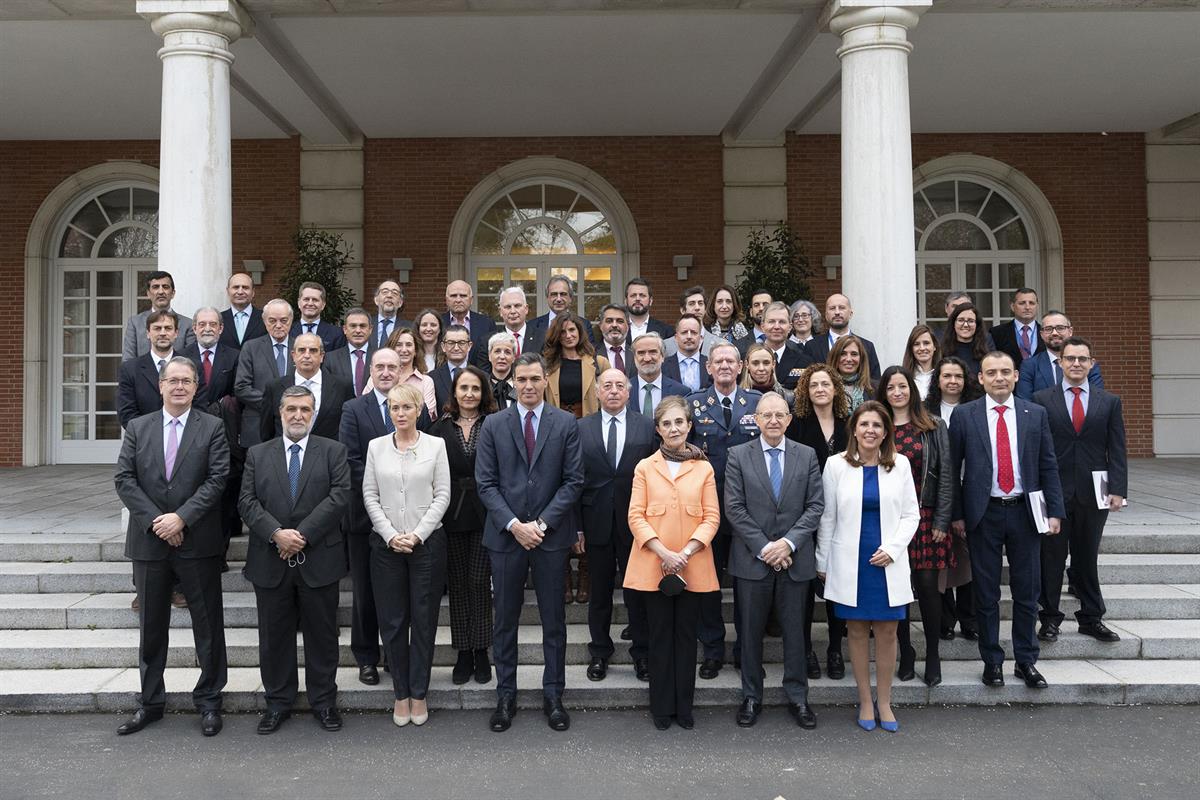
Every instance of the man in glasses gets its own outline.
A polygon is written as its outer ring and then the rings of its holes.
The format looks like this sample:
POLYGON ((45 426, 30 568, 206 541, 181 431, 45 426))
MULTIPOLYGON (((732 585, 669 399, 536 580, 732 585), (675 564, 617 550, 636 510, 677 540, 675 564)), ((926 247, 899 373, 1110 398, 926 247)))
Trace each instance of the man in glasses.
POLYGON ((444 363, 437 367, 430 376, 434 382, 437 408, 444 408, 452 393, 453 382, 459 372, 473 363, 470 357, 473 346, 470 332, 462 325, 452 324, 446 328, 441 345, 445 359, 444 363))
MULTIPOLYGON (((1075 334, 1071 321, 1062 311, 1051 310, 1044 315, 1039 333, 1046 349, 1021 362, 1020 375, 1015 394, 1023 400, 1031 401, 1036 393, 1052 386, 1060 385, 1063 381, 1063 366, 1060 361, 1065 342, 1075 334)), ((1099 363, 1093 362, 1087 374, 1087 380, 1094 387, 1104 389, 1099 363)))

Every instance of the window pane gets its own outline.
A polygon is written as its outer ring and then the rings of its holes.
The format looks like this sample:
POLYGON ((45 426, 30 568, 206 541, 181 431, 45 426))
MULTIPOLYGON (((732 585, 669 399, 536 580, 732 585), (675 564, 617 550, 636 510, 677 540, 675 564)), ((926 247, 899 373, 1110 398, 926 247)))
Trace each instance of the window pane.
POLYGON ((504 287, 504 268, 478 268, 476 272, 475 290, 476 298, 476 308, 483 315, 494 319, 498 318, 498 292, 504 287))
POLYGON ((97 411, 116 412, 116 399, 117 387, 114 385, 98 385, 95 390, 96 405, 97 411))
POLYGON ((530 219, 542 216, 542 184, 537 184, 510 192, 510 197, 525 219, 530 219))
MULTIPOLYGON (((509 284, 520 286, 524 291, 527 298, 537 304, 534 298, 538 298, 537 277, 537 268, 514 268, 510 270, 509 279, 509 284)), ((531 304, 530 313, 535 313, 531 304)))
POLYGON ((157 256, 157 232, 138 227, 127 227, 119 230, 112 234, 101 244, 98 254, 100 258, 153 258, 157 256))
POLYGON ((1029 248, 1029 240, 1024 226, 1020 220, 1015 220, 995 233, 998 249, 1021 250, 1029 248))
POLYGON ((930 250, 991 250, 990 243, 982 230, 972 223, 962 220, 949 220, 938 225, 927 238, 925 249, 930 250))
MULTIPOLYGON (((96 329, 96 353, 101 354, 121 354, 122 346, 123 329, 118 327, 111 328, 100 328, 96 329)), ((88 352, 85 350, 81 351, 69 351, 72 352, 88 352)))
POLYGON ((942 289, 948 290, 952 288, 952 278, 951 265, 947 263, 923 264, 925 280, 925 290, 942 289))
POLYGON ((986 187, 976 184, 963 181, 958 181, 958 210, 963 213, 977 215, 990 190, 986 187))
POLYGON ((602 308, 611 301, 610 295, 587 295, 584 299, 584 314, 586 319, 594 323, 598 320, 602 308))
POLYGON ((119 370, 121 359, 118 355, 111 357, 96 357, 96 378, 98 382, 116 383, 119 378, 119 370))
POLYGON ((96 273, 96 297, 119 298, 124 298, 123 280, 124 276, 123 273, 115 271, 105 271, 96 273))
POLYGON ((995 315, 994 299, 992 292, 984 292, 974 296, 975 301, 975 305, 979 310, 981 317, 987 320, 993 319, 995 315))
POLYGON ((63 383, 87 383, 89 380, 89 358, 85 356, 81 357, 65 357, 63 360, 63 383))
POLYGON ((472 245, 473 254, 490 255, 501 255, 503 248, 503 238, 501 234, 487 225, 480 224, 477 228, 472 245))
POLYGON ((610 267, 590 267, 585 270, 585 280, 583 291, 587 294, 602 294, 607 297, 611 297, 611 292, 612 270, 610 267))
POLYGON ((63 306, 63 325, 88 325, 90 321, 89 318, 89 311, 90 301, 86 300, 65 300, 63 306))
MULTIPOLYGON (((89 329, 85 328, 64 328, 63 333, 63 352, 66 354, 87 354, 89 351, 89 329)), ((118 335, 117 339, 118 343, 117 352, 120 353, 120 336, 118 335)))
POLYGON ((123 304, 121 300, 96 300, 97 324, 102 325, 118 325, 123 324, 123 304))
POLYGON ((584 254, 616 254, 615 238, 609 223, 605 222, 581 237, 584 245, 584 254))
POLYGON ((968 263, 966 266, 966 285, 968 289, 988 289, 992 288, 992 264, 988 263, 968 263))
POLYGON ((72 228, 68 228, 61 245, 59 256, 65 258, 89 258, 94 241, 90 238, 72 228))
POLYGON ((62 407, 64 412, 86 412, 88 409, 88 387, 85 385, 81 386, 65 385, 62 388, 62 407))
POLYGON ((945 320, 945 301, 949 292, 926 292, 924 302, 924 317, 926 321, 945 320))
POLYGON ((591 228, 604 219, 603 213, 587 198, 581 195, 578 199, 572 212, 565 221, 569 227, 578 232, 582 232, 591 228))
POLYGON ((993 193, 980 214, 981 218, 989 229, 994 229, 1016 216, 1016 211, 1009 202, 997 193, 993 193))
POLYGON ((62 440, 86 440, 88 437, 88 419, 87 415, 65 414, 62 417, 62 440))
POLYGON ((133 202, 133 219, 148 223, 157 229, 158 217, 158 194, 150 190, 136 188, 132 190, 133 202))
POLYGON ((506 233, 523 221, 513 208, 507 196, 505 196, 495 203, 480 220, 506 233))
POLYGON ((101 414, 96 416, 96 439, 101 440, 117 440, 121 438, 121 431, 118 417, 114 414, 101 414))
POLYGON ((546 184, 545 189, 545 215, 561 219, 565 219, 569 210, 578 195, 576 191, 564 187, 546 184))
POLYGON ((577 290, 579 278, 577 267, 555 266, 550 268, 549 273, 550 276, 564 276, 575 282, 577 290))
POLYGON ((130 218, 130 189, 122 188, 106 192, 98 197, 99 201, 104 208, 111 222, 116 223, 130 218))
POLYGON ((946 181, 926 188, 923 191, 937 216, 941 216, 952 213, 956 210, 954 188, 954 181, 946 181))
POLYGON ((914 222, 915 228, 919 231, 923 231, 936 217, 919 192, 914 197, 914 222))
POLYGON ((68 271, 63 274, 64 297, 85 297, 89 296, 90 283, 89 281, 90 273, 81 271, 68 271))
POLYGON ((108 221, 95 201, 91 201, 80 210, 71 221, 71 225, 94 238, 98 237, 109 225, 108 221))
POLYGON ((999 293, 998 319, 1008 320, 1012 318, 1010 311, 1011 303, 1015 296, 1015 292, 1011 291, 1003 291, 999 293))
POLYGON ((1027 285, 1025 271, 1025 263, 1002 263, 999 270, 1000 274, 1000 286, 1014 289, 1023 287, 1027 285))
POLYGON ((538 224, 529 227, 520 233, 514 241, 511 250, 511 255, 543 255, 576 254, 576 246, 574 240, 562 230, 545 224, 538 224))

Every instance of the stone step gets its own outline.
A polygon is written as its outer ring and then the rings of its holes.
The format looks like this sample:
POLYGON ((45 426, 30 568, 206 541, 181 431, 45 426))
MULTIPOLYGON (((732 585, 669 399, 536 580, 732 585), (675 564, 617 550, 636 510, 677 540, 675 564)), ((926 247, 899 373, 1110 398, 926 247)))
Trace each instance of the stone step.
MULTIPOLYGON (((74 669, 136 666, 139 632, 136 628, 88 629, 0 630, 0 669, 74 669)), ((1200 620, 1148 620, 1114 623, 1109 626, 1123 638, 1119 643, 1107 644, 1075 632, 1073 624, 1066 624, 1058 643, 1041 645, 1041 658, 1102 660, 1148 658, 1200 659, 1200 620)), ((233 628, 226 630, 227 659, 231 667, 258 667, 259 661, 257 629, 233 628)), ((542 634, 539 626, 522 626, 518 638, 518 659, 521 664, 542 664, 542 634)), ((567 626, 567 664, 587 664, 591 658, 587 646, 590 636, 586 625, 574 624, 567 626)), ((189 632, 176 630, 169 649, 168 666, 183 667, 195 665, 193 644, 189 632)), ((961 638, 938 644, 944 661, 975 661, 980 657, 977 644, 961 638)), ((449 629, 443 626, 437 632, 434 662, 435 666, 452 666, 456 660, 449 629)), ((764 642, 764 659, 769 663, 781 663, 783 656, 781 638, 769 637, 764 642)), ((340 629, 340 666, 355 667, 348 628, 340 629)), ((616 648, 611 664, 629 664, 628 642, 617 641, 618 629, 615 625, 612 632, 616 648)), ((825 626, 814 626, 814 647, 823 663, 828 641, 825 626)), ((1006 652, 1012 652, 1010 623, 1001 625, 1001 640, 1006 652)), ((913 629, 913 644, 919 654, 924 654, 924 640, 920 630, 913 629)), ((727 642, 732 643, 736 637, 732 625, 727 625, 727 642)), ((303 659, 303 642, 298 636, 298 647, 303 659)))
MULTIPOLYGON (((931 704, 944 705, 1049 704, 1152 704, 1200 702, 1200 660, 1159 661, 1139 660, 1092 661, 1068 659, 1043 661, 1038 666, 1051 686, 1034 691, 1013 677, 1011 663, 1006 666, 1006 685, 1000 689, 982 686, 978 662, 950 662, 943 665, 943 684, 929 689, 919 680, 894 685, 893 700, 898 706, 931 704)), ((90 669, 0 670, 0 712, 100 711, 113 713, 135 709, 140 674, 136 668, 96 668, 90 669)), ((572 709, 644 708, 648 705, 647 685, 636 680, 630 667, 615 667, 604 682, 588 682, 583 665, 567 666, 564 704, 572 709)), ((449 667, 434 667, 428 699, 435 718, 440 709, 478 709, 480 730, 486 730, 488 711, 496 706, 495 683, 452 685, 449 667)), ((843 718, 848 725, 857 693, 850 677, 837 682, 824 678, 811 682, 809 698, 824 726, 843 718)), ((338 670, 338 706, 343 709, 385 712, 391 708, 392 690, 386 678, 376 687, 362 686, 353 667, 338 670)), ((227 711, 261 711, 264 706, 258 669, 230 668, 223 704, 227 711)), ((543 730, 540 683, 542 668, 536 665, 518 666, 518 704, 523 710, 514 725, 543 730)), ((732 712, 741 700, 740 675, 727 668, 714 681, 697 680, 695 700, 699 706, 722 706, 730 708, 729 726, 733 729, 732 712)), ((166 669, 167 702, 169 710, 192 712, 191 689, 200 674, 197 668, 177 667, 166 669)), ((764 703, 771 706, 783 705, 781 666, 767 665, 764 703)), ((257 722, 249 718, 226 721, 249 732, 257 722)), ((304 675, 301 669, 297 710, 304 707, 304 675)), ((586 714, 574 718, 573 727, 587 726, 586 714)), ((314 724, 310 720, 296 719, 290 725, 314 724)))
MULTIPOLYGON (((20 593, 0 594, 0 629, 107 628, 137 628, 137 614, 130 609, 133 593, 94 593, 20 593)), ((1106 620, 1200 619, 1200 584, 1124 584, 1105 587, 1106 620)), ((253 627, 258 623, 253 592, 226 592, 224 596, 226 628, 253 627)), ((527 590, 520 624, 532 624, 539 620, 533 591, 527 590)), ((566 609, 568 623, 586 623, 587 606, 571 603, 566 609)), ((349 592, 341 592, 338 614, 339 625, 349 625, 351 599, 349 592)), ((172 627, 189 627, 190 619, 187 609, 172 609, 172 627)), ((1000 608, 1002 620, 1011 618, 1012 604, 1007 587, 1002 587, 1000 608)), ((1061 610, 1070 618, 1080 605, 1074 597, 1063 596, 1061 610)), ((727 588, 724 592, 723 613, 727 622, 732 622, 732 594, 727 588)), ((614 623, 624 624, 627 618, 619 596, 614 605, 614 623)), ((443 596, 439 623, 449 625, 448 600, 443 596)), ((817 602, 815 619, 824 620, 824 604, 817 602)), ((913 607, 914 619, 919 619, 919 610, 913 607)))

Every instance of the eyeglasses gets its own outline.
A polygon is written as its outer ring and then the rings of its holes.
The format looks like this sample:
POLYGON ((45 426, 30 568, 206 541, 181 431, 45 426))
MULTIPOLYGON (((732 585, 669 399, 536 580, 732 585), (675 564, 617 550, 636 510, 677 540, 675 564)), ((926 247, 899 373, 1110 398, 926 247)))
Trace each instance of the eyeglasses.
POLYGON ((186 387, 194 384, 197 382, 190 378, 171 378, 167 379, 161 379, 160 382, 165 384, 170 387, 182 386, 186 387))
POLYGON ((1083 364, 1090 362, 1092 359, 1090 355, 1086 356, 1061 356, 1060 360, 1068 363, 1083 364))
POLYGON ((789 412, 758 412, 757 416, 761 417, 764 421, 782 421, 791 416, 789 412))
POLYGON ((469 340, 444 340, 443 343, 446 347, 453 349, 462 348, 469 345, 469 340))
POLYGON ((977 320, 970 318, 961 318, 955 321, 956 326, 967 327, 975 326, 977 324, 977 320))
POLYGON ((1072 330, 1072 325, 1067 324, 1065 325, 1043 325, 1043 330, 1050 332, 1067 332, 1072 330))
POLYGON ((812 318, 810 313, 806 312, 798 312, 792 316, 792 320, 808 319, 812 318))

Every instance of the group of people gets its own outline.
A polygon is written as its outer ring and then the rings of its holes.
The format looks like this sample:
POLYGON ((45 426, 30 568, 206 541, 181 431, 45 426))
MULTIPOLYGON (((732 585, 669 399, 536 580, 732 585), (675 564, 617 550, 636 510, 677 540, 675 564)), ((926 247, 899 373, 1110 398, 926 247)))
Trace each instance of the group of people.
POLYGON ((375 313, 351 308, 340 327, 322 320, 326 290, 316 283, 300 286, 297 320, 289 303, 276 299, 257 309, 251 277, 234 273, 227 285, 229 309, 200 308, 190 319, 172 310, 172 276, 155 271, 147 283, 151 308, 128 322, 118 396, 125 436, 116 472, 116 490, 131 513, 127 537, 142 631, 140 708, 117 731, 131 734, 162 717, 170 606, 189 608, 201 675, 193 693, 205 736, 219 733, 226 669, 220 578, 230 537, 249 531, 245 575, 255 589, 265 706, 257 732, 271 734, 289 718, 298 693, 296 634, 303 634, 307 700, 320 727, 337 731, 338 586, 351 575, 351 647, 362 683, 378 684, 381 664, 391 674, 395 725, 424 725, 441 599, 448 592, 454 684, 496 681, 497 703, 488 726, 504 732, 517 714, 517 634, 527 587, 534 591, 542 627, 544 715, 554 731, 570 727, 565 695, 566 604, 587 604, 590 682, 605 680, 616 647, 611 634, 615 587, 622 586, 634 673, 647 683, 654 726, 692 728, 695 680, 716 678, 728 659, 722 586, 732 585, 733 663, 741 671, 742 699, 735 722, 749 728, 763 712, 763 637, 781 635, 787 708, 802 729, 817 726, 807 684, 823 672, 811 635, 817 596, 825 598, 827 677, 843 679, 845 638, 858 693, 858 726, 897 731, 890 685, 916 677, 909 611, 919 609, 924 642, 923 681, 941 683, 939 642, 960 634, 979 643, 984 685, 1004 685, 999 613, 1002 553, 1008 555, 1016 676, 1033 689, 1048 685, 1036 666, 1040 645, 1059 636, 1063 574, 1069 552, 1080 632, 1106 642, 1119 638, 1105 624, 1096 560, 1107 513, 1121 508, 1128 476, 1120 399, 1105 392, 1092 348, 1060 311, 1039 315, 1036 292, 1020 288, 1011 303, 1012 319, 987 330, 968 294, 950 295, 944 332, 919 324, 908 337, 901 364, 881 369, 874 344, 851 330, 853 307, 845 295, 787 305, 757 291, 745 316, 733 287, 684 289, 674 326, 653 318, 651 286, 638 277, 626 284, 625 303, 604 305, 594 322, 578 316, 573 282, 557 275, 546 286, 547 313, 530 319, 525 291, 511 286, 498 293, 500 324, 474 311, 470 284, 450 282, 444 312, 426 309, 405 321, 403 287, 386 280, 374 292, 375 313))

